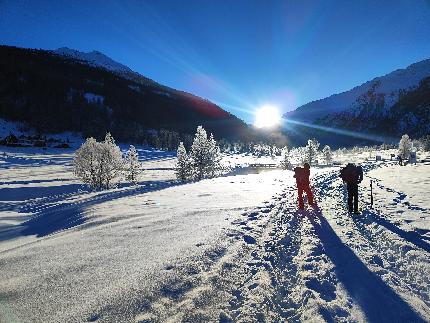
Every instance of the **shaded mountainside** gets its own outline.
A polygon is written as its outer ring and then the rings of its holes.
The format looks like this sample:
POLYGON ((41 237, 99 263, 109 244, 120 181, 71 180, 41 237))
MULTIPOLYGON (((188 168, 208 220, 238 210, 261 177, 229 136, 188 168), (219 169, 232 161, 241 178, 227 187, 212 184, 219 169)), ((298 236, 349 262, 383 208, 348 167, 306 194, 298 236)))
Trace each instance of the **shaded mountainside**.
POLYGON ((287 132, 295 143, 303 143, 308 138, 315 137, 323 143, 336 147, 341 146, 377 144, 383 142, 397 142, 402 134, 407 133, 413 137, 418 138, 430 134, 430 92, 429 88, 430 78, 430 59, 410 65, 408 68, 399 70, 365 83, 349 91, 303 105, 296 110, 283 115, 289 125, 287 132))
POLYGON ((104 66, 90 61, 85 61, 71 55, 69 49, 60 49, 58 53, 52 51, 25 49, 7 46, 0 46, 0 118, 16 121, 23 121, 40 132, 54 132, 73 131, 82 132, 84 136, 102 137, 107 130, 120 140, 140 140, 147 129, 166 129, 183 133, 194 134, 197 126, 202 125, 217 138, 244 139, 249 136, 250 130, 244 122, 212 103, 199 97, 163 86, 132 71, 98 52, 89 53, 108 65, 104 66), (118 66, 125 69, 117 69, 118 66))
POLYGON ((341 127, 345 129, 352 129, 358 131, 369 131, 373 133, 382 133, 394 136, 398 136, 407 133, 413 137, 418 138, 430 134, 430 77, 422 80, 418 88, 408 92, 403 93, 398 101, 389 109, 384 108, 383 98, 380 94, 370 91, 360 98, 360 104, 352 109, 341 113, 330 115, 325 118, 320 120, 318 124, 336 127, 341 127))

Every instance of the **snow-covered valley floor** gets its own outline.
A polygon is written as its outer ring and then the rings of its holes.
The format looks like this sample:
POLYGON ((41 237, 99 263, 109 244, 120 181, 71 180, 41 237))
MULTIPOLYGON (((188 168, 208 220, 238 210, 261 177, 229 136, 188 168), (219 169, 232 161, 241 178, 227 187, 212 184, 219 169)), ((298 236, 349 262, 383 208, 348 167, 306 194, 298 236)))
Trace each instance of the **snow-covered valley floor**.
POLYGON ((402 167, 389 162, 365 165, 365 179, 360 187, 361 216, 350 216, 345 210, 345 192, 336 167, 312 169, 312 181, 318 206, 299 212, 296 205, 297 197, 292 172, 277 170, 210 179, 195 183, 179 184, 175 182, 171 154, 144 153, 144 175, 139 188, 125 186, 102 192, 89 192, 73 179, 70 168, 71 153, 57 152, 42 155, 39 151, 19 153, 10 152, 0 158, 0 322, 188 322, 229 321, 250 322, 316 321, 339 322, 430 322, 430 193, 430 166, 424 163, 402 167), (369 184, 372 178, 374 185, 374 207, 370 208, 369 184))

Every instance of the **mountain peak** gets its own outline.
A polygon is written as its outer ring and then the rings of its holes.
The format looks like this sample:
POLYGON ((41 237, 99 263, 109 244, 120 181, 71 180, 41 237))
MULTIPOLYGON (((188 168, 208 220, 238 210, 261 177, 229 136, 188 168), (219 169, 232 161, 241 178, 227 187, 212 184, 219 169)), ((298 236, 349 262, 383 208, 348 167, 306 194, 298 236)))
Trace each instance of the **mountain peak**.
POLYGON ((66 47, 62 47, 53 51, 53 53, 64 57, 78 60, 83 61, 87 63, 92 66, 101 67, 114 72, 125 73, 134 73, 130 68, 112 59, 99 51, 95 50, 88 52, 83 52, 66 47))

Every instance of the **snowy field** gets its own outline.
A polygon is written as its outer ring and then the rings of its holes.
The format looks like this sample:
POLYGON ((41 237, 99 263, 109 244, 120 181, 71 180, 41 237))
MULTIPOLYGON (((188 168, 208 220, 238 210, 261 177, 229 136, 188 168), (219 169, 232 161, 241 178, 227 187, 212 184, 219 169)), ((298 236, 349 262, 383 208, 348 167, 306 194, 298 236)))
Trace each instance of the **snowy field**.
MULTIPOLYGON (((430 196, 427 191, 430 183, 430 163, 402 166, 389 161, 389 150, 383 153, 384 162, 374 163, 374 155, 338 156, 337 161, 341 164, 351 160, 364 163, 365 179, 360 186, 361 215, 352 217, 346 212, 344 187, 338 176, 339 166, 312 168, 311 175, 318 206, 297 212, 295 187, 292 171, 249 171, 245 168, 222 177, 184 184, 175 182, 173 153, 139 149, 145 170, 139 187, 124 186, 101 192, 92 192, 75 180, 71 172, 72 150, 2 149, 0 154, 0 322, 184 322, 229 321, 250 322, 312 321, 343 322, 430 322, 430 196), (374 207, 370 208, 370 179, 374 182, 374 207)), ((232 156, 224 160, 233 166, 272 162, 250 156, 232 156)))

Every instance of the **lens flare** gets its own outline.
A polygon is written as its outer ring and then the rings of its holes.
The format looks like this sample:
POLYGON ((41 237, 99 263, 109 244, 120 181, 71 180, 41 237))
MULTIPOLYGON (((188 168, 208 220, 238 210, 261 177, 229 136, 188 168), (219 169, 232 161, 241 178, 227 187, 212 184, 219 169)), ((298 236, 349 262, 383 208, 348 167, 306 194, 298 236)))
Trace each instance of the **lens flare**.
POLYGON ((255 120, 254 125, 259 128, 268 128, 273 127, 279 124, 280 124, 281 119, 281 115, 279 109, 276 107, 267 105, 258 109, 255 113, 255 120))

